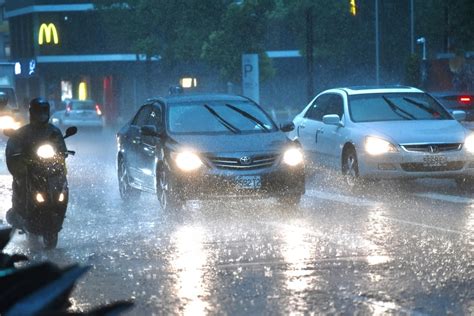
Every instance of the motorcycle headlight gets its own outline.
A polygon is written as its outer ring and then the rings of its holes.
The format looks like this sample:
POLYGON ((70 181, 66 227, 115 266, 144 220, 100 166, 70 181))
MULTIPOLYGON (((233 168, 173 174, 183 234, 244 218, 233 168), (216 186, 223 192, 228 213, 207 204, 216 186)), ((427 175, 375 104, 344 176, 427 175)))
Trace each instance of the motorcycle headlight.
POLYGON ((365 143, 365 149, 368 154, 373 155, 378 155, 391 152, 397 152, 397 150, 395 146, 389 142, 379 138, 370 136, 366 138, 365 143))
POLYGON ((4 130, 9 129, 17 129, 20 127, 20 123, 15 121, 13 117, 9 116, 1 116, 0 119, 0 128, 4 130))
POLYGON ((41 145, 37 150, 37 154, 40 158, 49 159, 54 157, 56 153, 56 150, 51 145, 47 144, 43 145, 41 145))
POLYGON ((60 193, 59 198, 58 196, 58 201, 61 202, 63 202, 65 199, 65 194, 64 193, 60 193))
POLYGON ((42 194, 41 193, 37 193, 35 197, 37 202, 40 203, 44 203, 45 201, 45 200, 42 194))
POLYGON ((198 155, 192 152, 188 151, 183 151, 185 152, 180 152, 175 155, 174 159, 176 163, 176 164, 181 170, 186 171, 192 171, 196 170, 201 167, 203 163, 202 162, 198 155))
POLYGON ((465 149, 469 152, 472 153, 474 153, 474 133, 466 137, 464 144, 465 149))
POLYGON ((297 148, 290 148, 285 151, 283 157, 283 162, 288 165, 291 166, 296 166, 302 163, 304 159, 303 156, 301 149, 297 148))

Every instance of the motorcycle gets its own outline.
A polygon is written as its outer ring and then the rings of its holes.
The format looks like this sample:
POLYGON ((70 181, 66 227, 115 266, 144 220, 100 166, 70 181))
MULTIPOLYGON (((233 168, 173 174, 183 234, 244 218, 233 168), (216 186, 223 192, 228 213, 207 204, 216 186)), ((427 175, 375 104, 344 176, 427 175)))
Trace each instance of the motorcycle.
MULTIPOLYGON (((75 155, 74 151, 59 152, 50 144, 46 140, 43 144, 39 145, 29 157, 24 157, 27 163, 26 184, 25 209, 14 215, 11 209, 7 214, 7 221, 13 226, 31 236, 42 236, 45 247, 49 249, 56 247, 58 240, 58 235, 64 220, 68 202, 69 194, 65 159, 70 155, 75 155)), ((64 139, 74 135, 78 132, 76 127, 70 127, 65 131, 64 139)), ((14 131, 4 131, 5 136, 11 136, 14 131)), ((25 154, 18 154, 19 157, 25 154)))

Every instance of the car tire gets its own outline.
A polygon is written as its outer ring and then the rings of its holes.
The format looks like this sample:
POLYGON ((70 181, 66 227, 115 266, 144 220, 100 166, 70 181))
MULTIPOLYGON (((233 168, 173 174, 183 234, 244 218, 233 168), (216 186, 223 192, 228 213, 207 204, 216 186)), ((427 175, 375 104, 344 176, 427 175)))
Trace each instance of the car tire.
POLYGON ((119 188, 120 196, 122 200, 127 201, 131 199, 135 199, 139 197, 141 192, 139 190, 132 187, 129 182, 128 171, 126 165, 126 164, 123 159, 119 159, 118 168, 118 174, 119 188))
POLYGON ((464 177, 466 178, 456 178, 455 180, 458 188, 464 191, 472 191, 474 188, 474 178, 468 177, 464 177))
POLYGON ((290 208, 293 207, 297 206, 300 203, 302 195, 298 193, 299 194, 291 194, 280 196, 277 198, 280 205, 281 206, 290 208))
POLYGON ((359 171, 357 155, 355 149, 351 148, 345 151, 343 155, 342 167, 342 171, 343 179, 345 186, 348 187, 349 191, 354 193, 358 193, 362 189, 364 181, 359 177, 359 171))
POLYGON ((170 181, 170 177, 169 173, 164 166, 158 168, 157 177, 158 175, 157 184, 157 196, 161 207, 164 212, 169 212, 181 209, 183 208, 185 201, 181 198, 178 195, 174 190, 172 182, 170 181))

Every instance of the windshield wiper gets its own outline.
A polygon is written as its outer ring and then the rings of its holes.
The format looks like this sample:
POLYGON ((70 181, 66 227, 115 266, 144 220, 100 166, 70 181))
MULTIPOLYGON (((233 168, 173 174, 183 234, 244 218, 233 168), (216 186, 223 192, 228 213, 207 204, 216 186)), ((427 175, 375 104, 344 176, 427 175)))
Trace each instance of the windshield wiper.
POLYGON ((269 132, 270 130, 264 123, 257 118, 245 111, 235 106, 228 104, 224 104, 228 107, 233 110, 252 121, 260 126, 265 132, 269 132))
POLYGON ((204 103, 204 107, 213 115, 214 115, 221 124, 232 132, 235 133, 241 133, 241 130, 234 126, 226 120, 220 116, 217 112, 208 105, 204 103))
POLYGON ((416 120, 416 117, 410 113, 402 109, 398 106, 392 101, 387 98, 386 96, 382 96, 382 97, 392 110, 392 111, 401 117, 407 120, 416 120), (402 113, 400 113, 396 112, 398 111, 402 113))
POLYGON ((424 104, 407 97, 404 97, 403 99, 408 102, 429 113, 432 115, 439 115, 439 112, 431 108, 430 108, 424 104))

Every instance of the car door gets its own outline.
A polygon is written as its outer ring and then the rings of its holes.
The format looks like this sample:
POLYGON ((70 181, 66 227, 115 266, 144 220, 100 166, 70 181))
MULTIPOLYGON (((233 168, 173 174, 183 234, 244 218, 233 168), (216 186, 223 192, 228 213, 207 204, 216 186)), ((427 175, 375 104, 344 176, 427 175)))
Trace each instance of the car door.
POLYGON ((144 105, 138 112, 134 119, 132 121, 129 130, 127 134, 127 141, 129 145, 129 148, 126 154, 126 159, 129 170, 129 173, 135 183, 143 187, 145 180, 143 175, 142 166, 143 164, 141 160, 142 144, 141 127, 145 125, 147 121, 151 111, 150 105, 144 105))
POLYGON ((303 118, 298 126, 296 126, 297 130, 298 138, 304 149, 307 157, 311 162, 319 164, 321 163, 320 158, 319 133, 324 124, 322 122, 322 118, 328 105, 327 101, 328 97, 325 93, 316 98, 308 109, 303 118))
MULTIPOLYGON (((343 130, 344 132, 344 127, 335 125, 323 124, 318 134, 318 140, 320 152, 320 158, 325 166, 336 168, 340 168, 340 153, 344 139, 343 130)), ((324 115, 338 115, 342 122, 344 119, 344 100, 342 94, 332 93, 328 94, 327 105, 323 114, 324 115)))
MULTIPOLYGON (((161 150, 162 146, 162 138, 157 135, 156 136, 146 135, 141 135, 140 154, 139 160, 140 164, 140 167, 144 181, 144 185, 151 190, 155 190, 156 164, 157 150, 161 150)), ((152 106, 147 118, 145 125, 154 126, 157 132, 164 130, 164 125, 162 105, 157 103, 152 106)))

